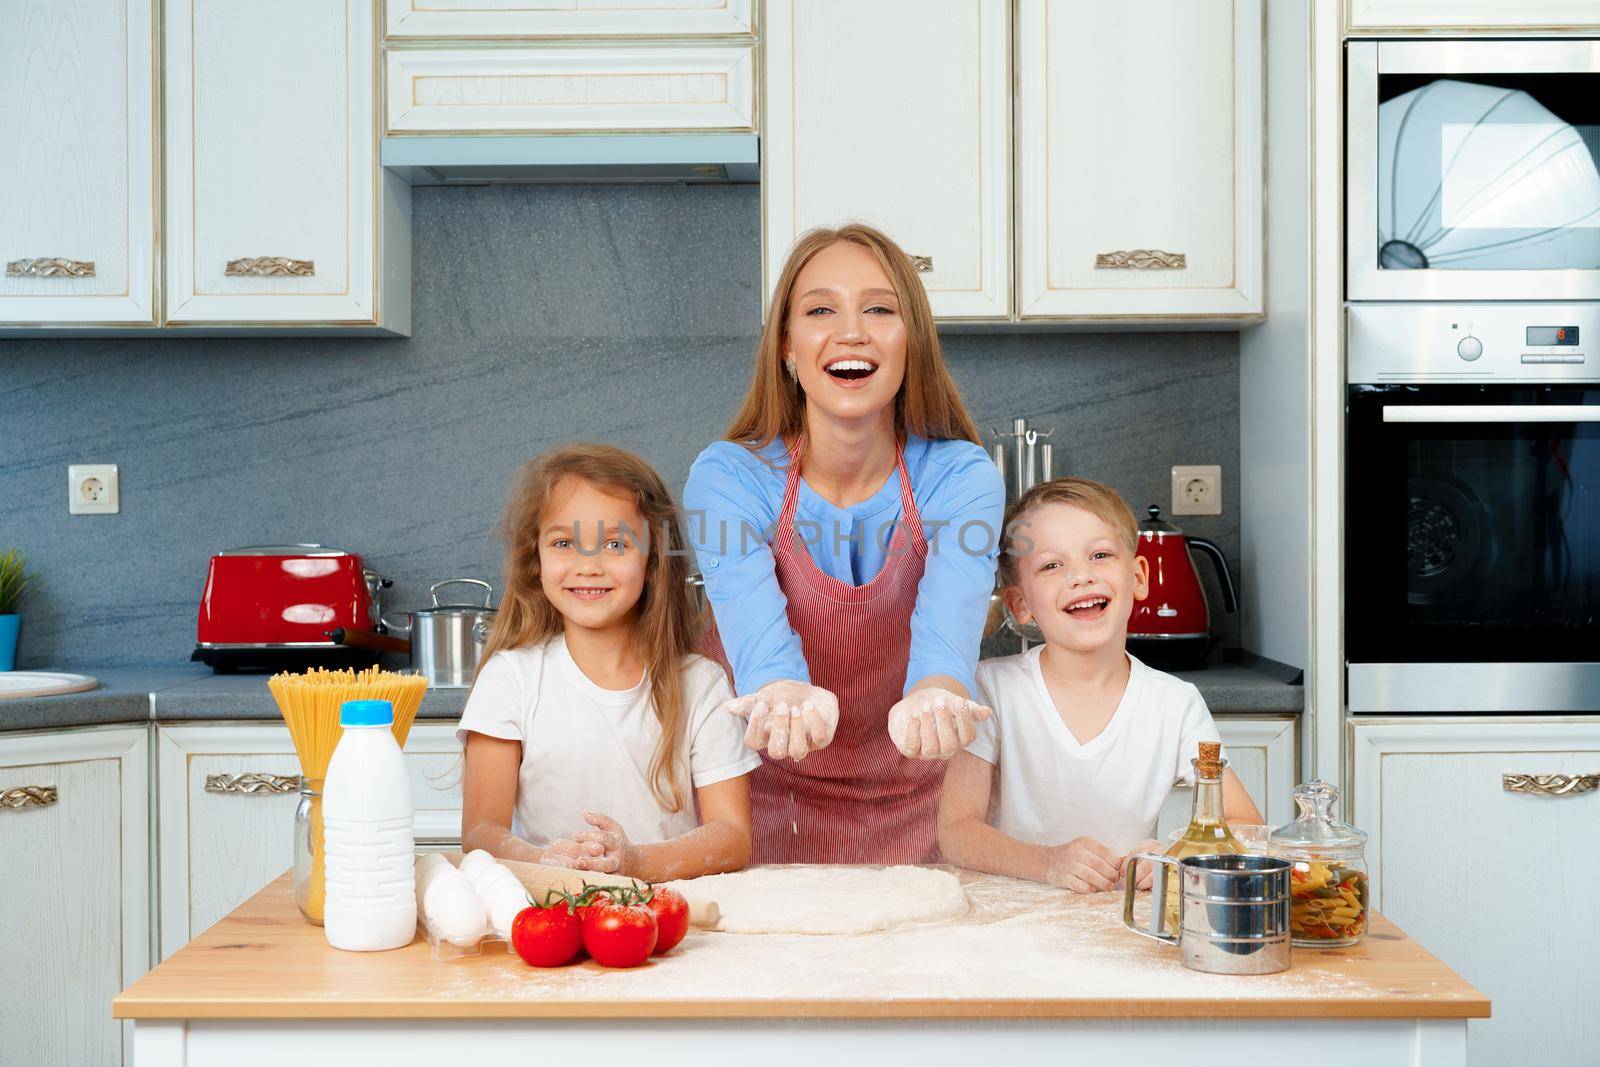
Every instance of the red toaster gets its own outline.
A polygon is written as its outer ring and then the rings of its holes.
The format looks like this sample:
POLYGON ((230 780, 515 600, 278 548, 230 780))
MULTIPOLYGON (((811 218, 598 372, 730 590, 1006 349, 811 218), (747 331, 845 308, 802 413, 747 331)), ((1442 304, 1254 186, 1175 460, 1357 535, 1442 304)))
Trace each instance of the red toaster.
POLYGON ((199 607, 196 648, 191 658, 211 665, 216 672, 225 673, 240 667, 271 669, 298 669, 310 666, 365 666, 375 661, 376 653, 336 643, 329 635, 333 630, 376 631, 381 617, 380 592, 393 583, 365 567, 359 554, 312 544, 233 548, 212 555, 199 607))

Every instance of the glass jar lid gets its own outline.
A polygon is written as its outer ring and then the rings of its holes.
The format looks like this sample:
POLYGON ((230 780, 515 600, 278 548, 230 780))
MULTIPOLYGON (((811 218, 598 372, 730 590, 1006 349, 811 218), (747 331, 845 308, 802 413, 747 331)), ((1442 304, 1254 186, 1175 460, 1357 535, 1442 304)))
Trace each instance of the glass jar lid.
POLYGON ((1358 850, 1364 847, 1368 834, 1338 818, 1333 811, 1341 795, 1336 787, 1319 779, 1296 786, 1293 792, 1298 814, 1295 820, 1274 830, 1269 837, 1269 845, 1324 851, 1358 850))

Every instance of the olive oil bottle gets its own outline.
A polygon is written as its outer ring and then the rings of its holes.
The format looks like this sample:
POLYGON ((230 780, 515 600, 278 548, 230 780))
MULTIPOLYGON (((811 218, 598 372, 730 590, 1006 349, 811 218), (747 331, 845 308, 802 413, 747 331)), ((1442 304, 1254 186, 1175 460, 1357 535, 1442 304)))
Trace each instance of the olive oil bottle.
MULTIPOLYGON (((1199 756, 1191 762, 1194 768, 1196 781, 1191 819, 1183 834, 1167 851, 1166 855, 1179 860, 1190 856, 1224 854, 1243 854, 1246 850, 1227 827, 1223 807, 1222 776, 1227 761, 1221 758, 1221 745, 1217 742, 1199 742, 1199 756)), ((1164 907, 1167 930, 1178 933, 1178 903, 1182 890, 1180 877, 1168 877, 1164 907)))

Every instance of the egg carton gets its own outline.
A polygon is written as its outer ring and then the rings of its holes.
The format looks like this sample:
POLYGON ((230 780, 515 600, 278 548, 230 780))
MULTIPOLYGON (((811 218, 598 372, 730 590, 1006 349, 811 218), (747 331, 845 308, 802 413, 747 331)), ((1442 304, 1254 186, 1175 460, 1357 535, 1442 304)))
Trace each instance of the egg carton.
POLYGON ((418 905, 418 925, 431 947, 434 960, 444 961, 483 954, 485 944, 499 943, 509 949, 509 933, 512 920, 528 903, 527 891, 513 873, 484 850, 475 850, 463 857, 459 869, 440 853, 426 854, 416 859, 416 890, 418 905))
POLYGON ((418 928, 430 946, 432 958, 440 963, 484 955, 485 946, 498 946, 508 953, 512 950, 509 941, 491 929, 471 938, 450 938, 443 936, 434 924, 428 922, 426 918, 419 917, 418 928))

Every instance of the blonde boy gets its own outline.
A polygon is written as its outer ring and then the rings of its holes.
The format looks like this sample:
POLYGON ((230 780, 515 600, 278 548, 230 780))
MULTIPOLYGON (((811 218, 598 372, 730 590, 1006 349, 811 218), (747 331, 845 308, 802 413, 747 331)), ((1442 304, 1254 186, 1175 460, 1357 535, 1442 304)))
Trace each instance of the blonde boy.
MULTIPOLYGON (((1115 889, 1128 854, 1164 847, 1152 839, 1159 811, 1177 779, 1194 780, 1190 762, 1201 740, 1220 740, 1209 712, 1195 686, 1141 664, 1124 649, 1132 606, 1148 594, 1148 564, 1135 554, 1138 534, 1132 511, 1114 489, 1087 479, 1062 478, 1038 485, 1007 509, 1001 571, 1007 605, 1018 620, 1036 622, 1046 642, 1022 654, 979 663, 975 698, 994 709, 972 743, 953 759, 943 786, 939 819, 939 845, 949 862, 988 872, 1042 881, 1083 893, 1115 889)), ((1230 821, 1259 824, 1261 817, 1231 769, 1224 779, 1224 812, 1230 821)))

